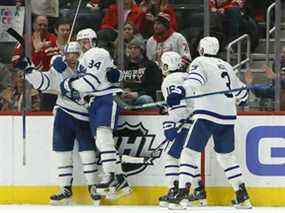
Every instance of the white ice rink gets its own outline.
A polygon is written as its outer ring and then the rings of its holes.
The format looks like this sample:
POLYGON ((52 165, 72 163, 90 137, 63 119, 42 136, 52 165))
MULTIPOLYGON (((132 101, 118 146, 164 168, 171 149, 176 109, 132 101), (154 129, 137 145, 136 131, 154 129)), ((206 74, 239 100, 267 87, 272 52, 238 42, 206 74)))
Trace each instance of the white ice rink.
POLYGON ((253 213, 259 212, 266 213, 285 213, 285 208, 261 207, 256 207, 252 209, 247 210, 243 209, 235 209, 231 207, 192 207, 185 210, 178 210, 174 211, 166 209, 153 206, 102 206, 98 207, 92 206, 58 206, 36 205, 0 205, 0 212, 3 213, 169 213, 185 212, 204 213, 248 213, 246 212, 253 213))

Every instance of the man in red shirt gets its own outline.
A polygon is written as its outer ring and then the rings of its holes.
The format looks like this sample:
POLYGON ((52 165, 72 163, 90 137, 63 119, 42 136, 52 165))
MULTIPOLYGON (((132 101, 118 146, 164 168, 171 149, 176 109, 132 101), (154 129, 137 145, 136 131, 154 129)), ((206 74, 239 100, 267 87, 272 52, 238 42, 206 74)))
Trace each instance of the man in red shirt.
MULTIPOLYGON (((48 25, 48 20, 46 16, 37 16, 33 23, 33 29, 32 38, 28 40, 32 46, 32 55, 31 59, 37 70, 48 71, 50 67, 50 60, 52 56, 50 52, 50 48, 56 48, 56 42, 57 38, 56 35, 52 34, 47 31, 48 25)), ((55 104, 57 97, 56 95, 46 94, 41 94, 40 107, 40 111, 52 111, 53 107, 55 104)), ((19 42, 16 46, 14 54, 12 57, 12 64, 16 64, 21 56, 23 49, 19 42)))
POLYGON ((226 36, 226 43, 228 43, 237 38, 240 34, 241 13, 241 9, 243 6, 245 2, 245 0, 209 0, 209 4, 211 12, 214 13, 219 16, 222 20, 223 25, 222 25, 224 29, 223 29, 226 36))
POLYGON ((154 32, 153 33, 153 28, 156 16, 161 12, 169 15, 170 19, 170 26, 173 30, 177 31, 177 27, 176 14, 175 9, 173 5, 169 4, 168 0, 143 0, 140 4, 141 9, 143 13, 143 15, 141 23, 139 30, 142 35, 146 38, 148 38, 152 36, 154 32))
MULTIPOLYGON (((33 24, 33 28, 34 32, 32 34, 31 44, 32 46, 32 61, 36 67, 40 68, 40 70, 45 71, 49 70, 51 56, 48 56, 47 52, 46 50, 51 47, 56 47, 56 42, 57 38, 56 35, 52 34, 47 31, 48 24, 48 20, 46 16, 37 16, 33 24)), ((22 53, 23 49, 19 42, 16 46, 14 54, 12 58, 12 62, 15 64, 20 57, 22 53)))
MULTIPOLYGON (((125 22, 129 22, 133 23, 139 30, 140 24, 141 26, 142 12, 140 8, 134 1, 135 0, 124 0, 124 24, 125 22)), ((101 25, 101 29, 108 28, 116 29, 118 26, 118 16, 117 5, 115 4, 113 4, 109 6, 103 19, 103 21, 101 25)))

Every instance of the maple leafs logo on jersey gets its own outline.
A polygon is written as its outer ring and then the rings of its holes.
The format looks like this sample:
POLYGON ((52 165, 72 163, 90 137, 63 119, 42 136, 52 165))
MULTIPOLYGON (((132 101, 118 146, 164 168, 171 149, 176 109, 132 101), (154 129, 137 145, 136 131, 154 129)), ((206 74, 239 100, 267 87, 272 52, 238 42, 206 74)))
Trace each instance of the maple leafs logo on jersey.
MULTIPOLYGON (((135 125, 130 124, 127 122, 122 123, 124 124, 119 125, 115 134, 117 141, 116 146, 119 151, 120 155, 127 155, 137 157, 150 157, 154 154, 153 152, 156 147, 154 144, 155 138, 155 134, 149 134, 149 130, 145 128, 141 122, 135 125)), ((155 157, 150 160, 147 165, 141 164, 137 164, 123 163, 122 166, 124 173, 128 176, 134 175, 139 173, 145 170, 149 166, 153 165, 153 161, 161 156, 163 150, 159 150, 155 153, 155 157)))

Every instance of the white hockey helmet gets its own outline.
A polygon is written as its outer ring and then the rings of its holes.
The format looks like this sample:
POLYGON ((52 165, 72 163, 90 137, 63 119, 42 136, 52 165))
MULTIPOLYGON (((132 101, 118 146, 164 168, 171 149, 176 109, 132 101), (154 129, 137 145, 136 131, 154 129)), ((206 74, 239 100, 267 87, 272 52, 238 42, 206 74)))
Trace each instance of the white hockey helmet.
POLYGON ((97 39, 97 35, 95 31, 90 28, 86 28, 86 29, 81 30, 77 33, 76 40, 78 41, 82 39, 89 39, 91 45, 92 44, 93 46, 93 41, 97 39))
POLYGON ((198 51, 200 55, 206 55, 204 54, 212 55, 216 55, 218 52, 220 47, 218 39, 216 37, 212 37, 209 36, 202 38, 199 43, 198 51))
POLYGON ((79 53, 79 55, 81 51, 80 47, 80 44, 78 42, 74 41, 72 41, 65 45, 63 50, 64 52, 64 54, 69 53, 79 53))
POLYGON ((178 70, 181 68, 182 63, 182 59, 180 55, 176 52, 172 51, 168 51, 168 52, 163 53, 161 57, 161 67, 163 75, 166 76, 169 72, 173 71, 178 70))

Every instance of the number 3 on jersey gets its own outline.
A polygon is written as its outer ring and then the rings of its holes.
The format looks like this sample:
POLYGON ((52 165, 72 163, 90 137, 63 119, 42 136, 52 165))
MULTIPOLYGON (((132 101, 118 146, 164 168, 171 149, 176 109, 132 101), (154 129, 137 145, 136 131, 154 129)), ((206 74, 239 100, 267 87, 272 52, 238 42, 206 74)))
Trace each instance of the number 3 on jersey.
MULTIPOLYGON (((221 73, 221 77, 224 78, 227 82, 226 81, 226 85, 230 91, 231 89, 231 83, 229 75, 226 71, 225 71, 221 73)), ((224 95, 229 98, 233 98, 233 94, 231 93, 225 93, 224 95)))
POLYGON ((94 67, 98 70, 100 69, 101 63, 101 62, 94 63, 96 62, 93 60, 92 59, 88 65, 88 69, 89 67, 90 69, 94 67))
MULTIPOLYGON (((222 69, 221 77, 226 80, 226 85, 229 90, 231 90, 231 80, 229 75, 227 71, 226 72, 226 67, 222 64, 218 64, 218 67, 221 71, 222 69)), ((233 94, 231 93, 225 93, 224 95, 229 98, 233 98, 233 94)))

